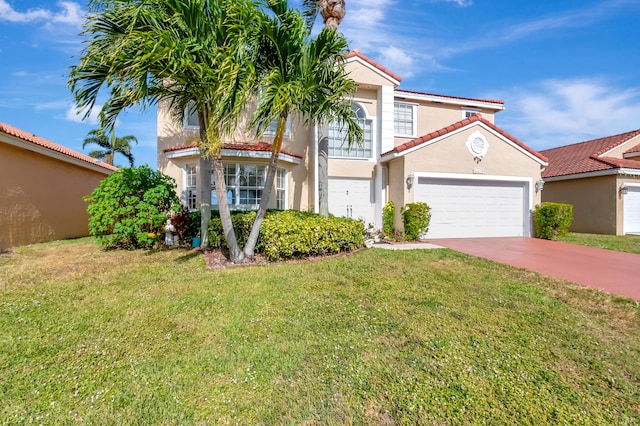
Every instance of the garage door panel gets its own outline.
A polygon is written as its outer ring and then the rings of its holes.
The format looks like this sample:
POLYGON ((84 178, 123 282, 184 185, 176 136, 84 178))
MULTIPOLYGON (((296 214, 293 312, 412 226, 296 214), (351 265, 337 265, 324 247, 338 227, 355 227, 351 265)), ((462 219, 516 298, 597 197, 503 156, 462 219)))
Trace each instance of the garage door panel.
POLYGON ((640 187, 627 187, 627 192, 624 196, 623 202, 624 206, 623 211, 623 222, 624 220, 623 231, 626 234, 640 234, 640 187))
POLYGON ((525 186, 524 182, 484 181, 457 179, 441 179, 419 178, 415 196, 416 201, 425 201, 431 208, 432 216, 429 230, 426 236, 432 238, 479 237, 510 236, 522 236, 526 232, 525 219, 528 215, 525 208, 525 186))

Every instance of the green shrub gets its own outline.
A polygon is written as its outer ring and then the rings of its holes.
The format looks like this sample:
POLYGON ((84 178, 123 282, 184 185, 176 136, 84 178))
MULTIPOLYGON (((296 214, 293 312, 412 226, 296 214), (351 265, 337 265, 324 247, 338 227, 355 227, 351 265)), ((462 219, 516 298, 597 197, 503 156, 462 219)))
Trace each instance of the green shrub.
POLYGON ((534 213, 534 224, 537 237, 550 240, 559 238, 567 235, 570 226, 573 218, 573 206, 569 204, 546 202, 536 206, 534 213))
POLYGON ((177 235, 179 244, 187 244, 191 245, 193 238, 197 236, 200 231, 200 221, 201 215, 199 211, 190 212, 186 207, 182 207, 182 210, 171 217, 171 222, 174 227, 176 235, 177 235))
POLYGON ((430 207, 424 202, 413 202, 415 203, 410 203, 404 206, 401 210, 404 228, 404 235, 406 240, 417 240, 428 231, 428 229, 431 217, 430 207))
POLYGON ((384 205, 382 215, 383 226, 382 230, 385 235, 392 235, 394 231, 394 221, 395 207, 394 202, 390 200, 384 205))
POLYGON ((364 227, 362 221, 346 218, 327 218, 313 213, 288 210, 268 213, 263 222, 257 249, 265 255, 269 260, 275 260, 325 255, 354 250, 363 246, 363 235, 364 227))
MULTIPOLYGON (((235 231, 237 240, 240 247, 245 245, 251 231, 252 226, 256 216, 256 211, 231 211, 231 218, 235 231)), ((219 213, 219 211, 212 211, 212 217, 209 226, 209 246, 212 248, 220 248, 226 246, 226 242, 219 213)))
POLYGON ((92 236, 96 236, 100 244, 114 247, 129 248, 150 247, 154 242, 159 241, 163 233, 165 224, 170 215, 171 211, 179 208, 179 200, 175 192, 175 181, 171 178, 146 166, 132 168, 123 168, 104 179, 85 200, 89 203, 88 212, 90 216, 89 223, 89 230, 92 236))

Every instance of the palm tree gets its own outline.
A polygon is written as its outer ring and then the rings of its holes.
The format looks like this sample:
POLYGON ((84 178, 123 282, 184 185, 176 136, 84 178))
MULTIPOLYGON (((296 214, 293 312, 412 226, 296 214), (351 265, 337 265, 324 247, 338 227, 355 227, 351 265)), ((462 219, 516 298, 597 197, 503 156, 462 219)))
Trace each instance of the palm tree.
POLYGON ((116 137, 113 129, 111 132, 111 137, 107 136, 102 128, 90 130, 83 142, 83 150, 88 145, 92 144, 101 147, 102 149, 91 151, 88 155, 93 158, 103 161, 113 166, 115 153, 119 153, 127 158, 132 168, 134 164, 134 157, 131 151, 131 143, 138 143, 137 137, 131 135, 122 137, 116 137))
POLYGON ((251 125, 263 132, 273 120, 279 120, 272 147, 263 194, 252 230, 243 251, 246 257, 253 257, 261 223, 266 211, 276 174, 278 155, 281 149, 287 121, 290 114, 300 115, 307 124, 322 121, 336 120, 345 127, 349 145, 362 141, 363 134, 351 107, 350 97, 356 90, 355 82, 349 78, 344 68, 344 56, 348 50, 347 42, 340 34, 328 28, 323 29, 315 39, 310 39, 310 30, 299 12, 288 7, 286 0, 265 0, 265 7, 272 13, 264 14, 258 24, 260 47, 256 65, 260 80, 261 95, 251 125))
POLYGON ((226 191, 220 156, 223 132, 231 132, 254 85, 255 74, 250 49, 255 32, 252 24, 257 10, 251 0, 94 0, 89 3, 92 12, 84 26, 84 35, 88 37, 79 63, 71 68, 68 84, 80 108, 93 108, 102 88, 109 90, 109 97, 101 112, 105 126, 113 126, 120 111, 133 106, 147 107, 167 98, 175 116, 181 118, 188 106, 195 105, 200 125, 201 171, 202 200, 201 205, 202 218, 201 229, 203 248, 208 245, 208 224, 210 217, 211 191, 208 171, 213 167, 221 218, 232 262, 242 256, 235 237, 226 196, 226 191))
MULTIPOLYGON (((342 21, 346 13, 346 6, 344 0, 302 0, 302 11, 307 23, 308 28, 312 28, 315 22, 318 11, 321 15, 326 28, 336 31, 339 25, 342 21)), ((318 122, 318 171, 318 194, 319 204, 318 208, 320 213, 325 216, 329 215, 328 206, 328 122, 318 122)))

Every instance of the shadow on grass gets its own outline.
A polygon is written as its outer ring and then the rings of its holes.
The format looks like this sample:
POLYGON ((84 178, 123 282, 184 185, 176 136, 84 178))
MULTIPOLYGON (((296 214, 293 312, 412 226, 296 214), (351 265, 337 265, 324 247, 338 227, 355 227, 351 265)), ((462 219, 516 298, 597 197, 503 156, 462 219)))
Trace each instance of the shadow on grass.
POLYGON ((199 250, 190 250, 185 254, 175 259, 175 262, 180 263, 184 263, 194 258, 202 255, 202 252, 199 250))

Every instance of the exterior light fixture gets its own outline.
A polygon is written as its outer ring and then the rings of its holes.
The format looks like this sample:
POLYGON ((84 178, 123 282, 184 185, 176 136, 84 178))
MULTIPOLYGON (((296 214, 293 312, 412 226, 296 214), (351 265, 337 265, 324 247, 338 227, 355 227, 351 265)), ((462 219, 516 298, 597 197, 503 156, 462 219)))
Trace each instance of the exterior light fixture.
POLYGON ((407 176, 406 181, 406 185, 408 190, 410 190, 412 187, 414 183, 414 177, 413 173, 411 173, 407 176))
POLYGON ((619 195, 622 196, 627 194, 628 192, 628 187, 624 185, 621 185, 619 189, 619 195))
POLYGON ((536 193, 540 192, 543 190, 545 182, 543 179, 541 179, 537 181, 535 185, 535 189, 536 193))

